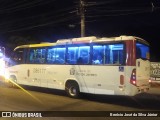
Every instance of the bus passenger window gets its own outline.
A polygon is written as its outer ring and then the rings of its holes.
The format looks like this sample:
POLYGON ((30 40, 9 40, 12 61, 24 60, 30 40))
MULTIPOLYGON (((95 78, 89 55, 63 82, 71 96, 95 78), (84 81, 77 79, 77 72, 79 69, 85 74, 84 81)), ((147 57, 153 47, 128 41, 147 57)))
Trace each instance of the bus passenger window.
POLYGON ((65 48, 56 48, 55 56, 55 60, 54 63, 57 64, 64 64, 65 62, 65 48))
POLYGON ((78 47, 68 47, 67 61, 68 64, 76 64, 77 62, 78 56, 77 52, 78 54, 78 47))
POLYGON ((90 56, 89 52, 90 54, 90 47, 88 46, 80 46, 79 48, 79 52, 78 56, 83 59, 82 60, 83 63, 81 64, 88 64, 89 62, 90 56))
POLYGON ((93 55, 92 64, 103 64, 103 58, 104 54, 103 56, 104 50, 104 46, 100 45, 94 45, 93 48, 93 55))
POLYGON ((83 64, 84 62, 83 63, 83 58, 81 57, 80 56, 77 60, 77 64, 83 64))
POLYGON ((59 47, 61 48, 48 48, 47 61, 48 64, 64 64, 65 62, 65 50, 67 49, 63 48, 59 47))
POLYGON ((95 45, 94 44, 93 49, 92 64, 123 64, 124 59, 123 58, 123 44, 119 44, 115 43, 117 44, 113 44, 99 45, 95 45))
POLYGON ((90 53, 89 55, 90 51, 90 47, 88 46, 80 46, 78 47, 68 47, 67 62, 69 64, 88 64, 90 59, 90 53))
POLYGON ((45 63, 45 59, 46 49, 44 48, 31 48, 29 54, 29 63, 35 63, 40 64, 45 63))
POLYGON ((124 48, 123 44, 112 44, 114 45, 110 45, 111 54, 110 55, 112 60, 111 60, 113 64, 123 64, 123 55, 124 57, 123 52, 124 48))

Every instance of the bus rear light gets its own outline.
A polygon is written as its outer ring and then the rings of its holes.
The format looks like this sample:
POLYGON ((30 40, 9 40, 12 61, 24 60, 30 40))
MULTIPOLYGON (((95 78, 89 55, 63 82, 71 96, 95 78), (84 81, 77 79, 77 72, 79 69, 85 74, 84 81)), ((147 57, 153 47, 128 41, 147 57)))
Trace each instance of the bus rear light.
POLYGON ((132 80, 132 84, 136 85, 136 81, 134 80, 132 80))
POLYGON ((124 85, 124 75, 120 75, 120 85, 124 85))
POLYGON ((133 69, 132 72, 130 79, 130 83, 136 86, 136 69, 133 69))

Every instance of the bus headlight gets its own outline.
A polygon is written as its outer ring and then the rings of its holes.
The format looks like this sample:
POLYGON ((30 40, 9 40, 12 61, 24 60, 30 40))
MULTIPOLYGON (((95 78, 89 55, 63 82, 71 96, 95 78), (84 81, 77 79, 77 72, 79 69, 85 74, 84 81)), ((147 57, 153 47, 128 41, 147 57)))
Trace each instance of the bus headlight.
POLYGON ((5 72, 4 78, 5 76, 5 81, 8 82, 9 80, 9 76, 8 72, 5 72))

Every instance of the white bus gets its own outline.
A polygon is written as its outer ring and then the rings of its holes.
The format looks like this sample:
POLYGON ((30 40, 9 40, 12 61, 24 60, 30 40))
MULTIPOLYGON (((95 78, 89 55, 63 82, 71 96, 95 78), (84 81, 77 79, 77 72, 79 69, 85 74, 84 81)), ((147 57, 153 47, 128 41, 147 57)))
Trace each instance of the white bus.
POLYGON ((125 36, 106 38, 108 37, 99 38, 92 36, 93 37, 88 37, 68 39, 59 40, 55 43, 46 43, 26 45, 19 46, 14 49, 14 54, 12 58, 12 64, 8 67, 7 72, 10 79, 19 84, 33 86, 65 90, 70 97, 78 97, 81 92, 84 93, 98 94, 109 95, 127 95, 132 96, 145 91, 149 90, 150 65, 149 56, 149 46, 148 42, 138 37, 130 36, 125 36))

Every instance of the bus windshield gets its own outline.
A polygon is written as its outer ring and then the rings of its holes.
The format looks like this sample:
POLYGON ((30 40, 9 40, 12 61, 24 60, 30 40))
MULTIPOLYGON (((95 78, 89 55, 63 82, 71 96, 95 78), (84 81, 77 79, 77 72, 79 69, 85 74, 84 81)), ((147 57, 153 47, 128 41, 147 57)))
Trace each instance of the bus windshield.
POLYGON ((136 59, 142 58, 141 59, 149 60, 149 46, 146 45, 142 43, 138 42, 136 44, 136 59))

